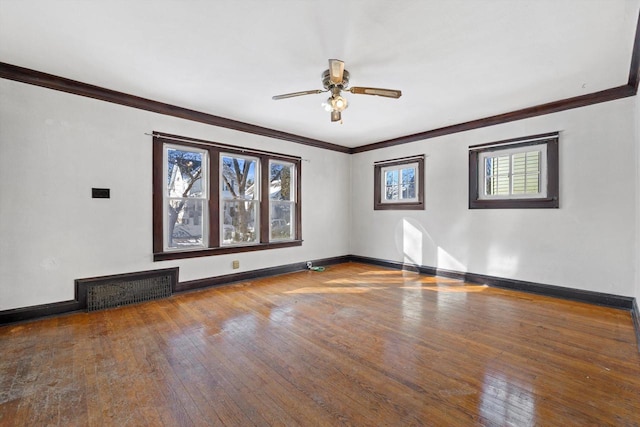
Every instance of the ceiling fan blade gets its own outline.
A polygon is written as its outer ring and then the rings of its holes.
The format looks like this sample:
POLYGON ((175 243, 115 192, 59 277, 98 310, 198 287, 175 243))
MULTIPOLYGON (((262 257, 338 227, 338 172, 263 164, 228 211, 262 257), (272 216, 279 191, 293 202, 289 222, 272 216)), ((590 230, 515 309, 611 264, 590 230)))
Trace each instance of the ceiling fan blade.
POLYGON ((373 95, 387 97, 396 99, 401 97, 402 93, 400 90, 386 89, 381 88, 359 87, 351 87, 348 91, 355 94, 360 94, 373 95))
POLYGON ((341 84, 343 81, 344 66, 344 62, 340 60, 336 59, 329 59, 330 81, 334 84, 341 84))
POLYGON ((307 91, 303 91, 290 93, 279 95, 273 96, 272 98, 273 100, 277 100, 300 96, 312 94, 318 94, 327 91, 321 90, 309 90, 307 91))

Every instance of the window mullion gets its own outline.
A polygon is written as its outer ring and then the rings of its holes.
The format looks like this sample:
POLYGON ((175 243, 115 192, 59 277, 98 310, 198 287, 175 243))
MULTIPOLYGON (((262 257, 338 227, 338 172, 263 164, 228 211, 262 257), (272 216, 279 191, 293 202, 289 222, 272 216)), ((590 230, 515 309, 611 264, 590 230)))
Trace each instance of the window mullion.
POLYGON ((260 242, 265 243, 269 242, 269 232, 270 228, 269 223, 270 211, 270 199, 269 195, 270 187, 270 175, 269 158, 265 156, 260 156, 261 172, 260 180, 261 184, 261 196, 259 202, 260 232, 260 242))
POLYGON ((513 174, 513 166, 515 157, 514 153, 510 155, 509 170, 508 178, 509 180, 509 196, 511 196, 514 194, 513 187, 514 183, 513 174))
POLYGON ((220 177, 220 151, 213 148, 209 148, 209 179, 210 184, 208 189, 209 193, 209 216, 208 220, 209 230, 209 247, 221 247, 220 230, 220 223, 219 219, 220 215, 220 190, 221 186, 220 177))

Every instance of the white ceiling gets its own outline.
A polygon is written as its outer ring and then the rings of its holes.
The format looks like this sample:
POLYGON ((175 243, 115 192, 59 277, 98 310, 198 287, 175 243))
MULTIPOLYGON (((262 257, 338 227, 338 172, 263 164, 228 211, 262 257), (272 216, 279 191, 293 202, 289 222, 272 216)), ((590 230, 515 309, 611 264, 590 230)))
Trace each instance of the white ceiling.
POLYGON ((204 1, 82 0, 0 0, 0 61, 203 112, 350 147, 355 147, 627 84, 640 0, 322 0, 214 0, 204 1), (353 85, 400 89, 404 95, 398 100, 347 93, 350 105, 343 115, 343 124, 333 123, 321 105, 328 95, 323 94, 273 101, 271 95, 322 88, 320 76, 331 57, 344 60, 353 85))

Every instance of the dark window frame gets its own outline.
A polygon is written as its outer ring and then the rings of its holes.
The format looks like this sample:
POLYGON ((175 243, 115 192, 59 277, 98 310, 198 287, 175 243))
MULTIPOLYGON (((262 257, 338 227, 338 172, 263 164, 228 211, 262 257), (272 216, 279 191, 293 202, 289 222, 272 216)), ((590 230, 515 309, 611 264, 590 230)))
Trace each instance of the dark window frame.
POLYGON ((424 169, 424 155, 407 157, 376 162, 374 164, 374 210, 424 210, 425 206, 424 199, 425 176, 424 169), (413 163, 418 163, 417 177, 418 181, 417 197, 418 201, 408 202, 382 202, 382 183, 384 178, 382 175, 382 169, 391 166, 395 166, 408 165, 413 163))
POLYGON ((244 148, 220 143, 155 132, 153 136, 153 236, 153 260, 158 261, 219 255, 291 247, 302 245, 301 159, 294 156, 244 148), (164 144, 194 148, 208 151, 209 159, 208 177, 209 183, 208 247, 179 250, 165 251, 163 222, 164 210, 164 195, 166 180, 164 173, 164 144), (255 157, 259 159, 261 171, 260 178, 261 183, 260 187, 261 195, 259 208, 260 218, 260 233, 259 242, 255 244, 232 246, 221 244, 219 219, 220 205, 219 153, 228 153, 255 157), (269 178, 269 160, 293 163, 295 167, 295 237, 290 240, 269 241, 269 178))
POLYGON ((471 146, 469 148, 469 209, 502 209, 559 208, 559 132, 550 133, 518 138, 471 146), (480 188, 479 175, 479 158, 482 153, 521 147, 529 145, 539 145, 544 143, 547 148, 546 168, 547 176, 547 193, 545 198, 519 198, 497 199, 479 199, 480 188))

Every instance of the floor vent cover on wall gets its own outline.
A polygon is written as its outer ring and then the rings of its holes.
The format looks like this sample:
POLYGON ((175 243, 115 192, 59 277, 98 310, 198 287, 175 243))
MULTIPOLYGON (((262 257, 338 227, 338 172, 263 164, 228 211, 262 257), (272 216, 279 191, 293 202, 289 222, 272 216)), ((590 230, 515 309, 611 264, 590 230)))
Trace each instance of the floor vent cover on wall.
POLYGON ((79 288, 79 295, 86 292, 86 311, 94 311, 165 298, 171 296, 177 280, 177 269, 167 269, 148 272, 135 273, 90 279, 83 279, 75 281, 79 288))

